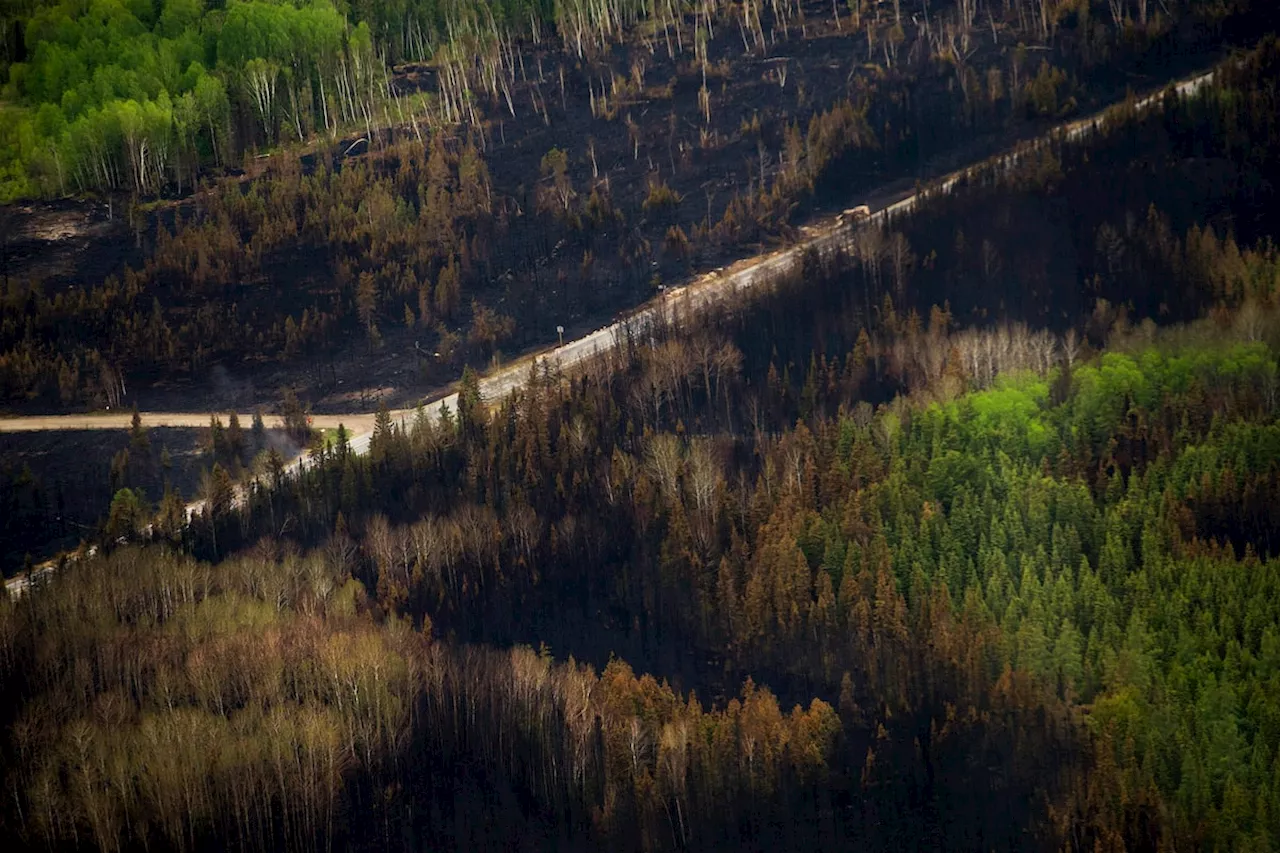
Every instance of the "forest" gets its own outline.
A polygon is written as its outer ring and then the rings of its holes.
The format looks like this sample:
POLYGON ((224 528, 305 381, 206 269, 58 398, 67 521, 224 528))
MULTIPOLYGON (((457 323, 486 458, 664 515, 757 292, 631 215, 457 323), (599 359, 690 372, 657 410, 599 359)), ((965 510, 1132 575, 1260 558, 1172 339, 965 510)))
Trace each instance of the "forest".
POLYGON ((9 198, 94 193, 111 201, 112 242, 133 249, 88 255, 73 276, 15 265, 0 296, 0 401, 9 410, 80 410, 147 402, 162 387, 204 392, 214 367, 273 379, 255 405, 274 404, 284 383, 315 403, 335 392, 337 362, 364 363, 386 354, 425 355, 395 382, 403 400, 456 381, 465 365, 481 368, 552 340, 557 324, 582 329, 652 297, 659 285, 793 238, 806 217, 895 182, 910 182, 1082 112, 1205 66, 1274 27, 1272 4, 1248 2, 896 2, 729 4, 500 4, 200 2, 177 0, 173 4, 37 3, 8 20, 8 83, 0 106, 13 120, 0 121, 0 171, 10 176, 9 198))
POLYGON ((1275 248, 1280 42, 1269 36, 1192 99, 1169 97, 1158 112, 1121 114, 1078 142, 1059 142, 1014 169, 985 171, 899 220, 858 230, 849 253, 807 262, 763 292, 622 337, 614 349, 569 375, 536 363, 517 395, 485 401, 468 369, 455 408, 398 425, 383 410, 367 454, 355 454, 343 438, 316 445, 299 477, 268 471, 237 505, 215 477, 191 525, 123 505, 97 555, 69 559, 19 599, 0 599, 0 718, 3 722, 0 834, 9 846, 102 849, 727 849, 1272 850, 1280 838, 1280 256, 1275 248))

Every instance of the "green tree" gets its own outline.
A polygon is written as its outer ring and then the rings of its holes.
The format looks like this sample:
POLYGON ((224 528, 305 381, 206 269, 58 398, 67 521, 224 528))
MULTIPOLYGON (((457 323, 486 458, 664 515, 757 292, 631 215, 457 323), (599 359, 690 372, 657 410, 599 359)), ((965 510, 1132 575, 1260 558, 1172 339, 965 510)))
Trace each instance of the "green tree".
POLYGON ((135 537, 147 521, 150 512, 140 491, 127 488, 122 488, 116 492, 111 504, 104 532, 107 543, 112 545, 135 537))

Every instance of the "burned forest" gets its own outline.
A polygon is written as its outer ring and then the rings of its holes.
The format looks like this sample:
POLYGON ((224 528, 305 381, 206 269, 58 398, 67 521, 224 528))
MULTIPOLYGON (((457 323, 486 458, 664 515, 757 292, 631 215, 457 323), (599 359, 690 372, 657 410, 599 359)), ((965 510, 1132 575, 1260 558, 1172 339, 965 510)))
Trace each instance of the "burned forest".
POLYGON ((0 225, 4 227, 0 367, 0 847, 15 850, 609 850, 1268 851, 1280 844, 1280 41, 1271 5, 1249 0, 556 0, 157 0, 18 0, 0 13, 0 225))

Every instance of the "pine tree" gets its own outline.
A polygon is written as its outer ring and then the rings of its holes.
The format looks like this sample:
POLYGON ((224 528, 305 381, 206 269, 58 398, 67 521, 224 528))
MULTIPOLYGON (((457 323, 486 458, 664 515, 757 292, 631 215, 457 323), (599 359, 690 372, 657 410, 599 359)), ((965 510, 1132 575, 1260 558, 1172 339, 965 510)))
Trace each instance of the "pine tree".
POLYGON ((378 468, 383 467, 387 460, 389 445, 393 437, 392 433, 393 429, 389 410, 384 402, 381 402, 375 415, 374 428, 370 440, 369 450, 370 460, 374 466, 378 468))
POLYGON ((206 472, 202 480, 201 490, 204 503, 204 516, 209 527, 214 553, 218 555, 217 532, 226 517, 232 511, 235 491, 231 476, 220 463, 215 462, 211 470, 206 472))
POLYGON ((143 425, 139 411, 135 405, 132 414, 131 420, 130 439, 132 448, 137 452, 145 457, 150 452, 150 442, 147 429, 143 425))
POLYGON ((230 412, 226 435, 227 454, 232 465, 241 465, 245 455, 246 447, 244 435, 236 412, 230 412))

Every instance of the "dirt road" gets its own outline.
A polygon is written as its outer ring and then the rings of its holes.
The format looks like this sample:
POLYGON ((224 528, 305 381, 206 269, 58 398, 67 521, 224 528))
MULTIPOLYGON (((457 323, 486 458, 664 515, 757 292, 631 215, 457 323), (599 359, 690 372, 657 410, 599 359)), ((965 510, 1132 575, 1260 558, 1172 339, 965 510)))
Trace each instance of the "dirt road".
MULTIPOLYGON (((794 246, 746 259, 722 271, 705 274, 674 288, 637 310, 625 322, 633 332, 653 322, 662 311, 674 313, 699 307, 721 296, 748 289, 786 272, 808 251, 830 252, 848 245, 853 230, 831 218, 802 228, 803 238, 794 246)), ((529 359, 549 358, 567 368, 611 346, 625 324, 619 321, 560 346, 523 358, 483 378, 481 392, 490 401, 519 386, 527 376, 529 359)), ((950 193, 961 180, 987 168, 1008 171, 1024 158, 1057 137, 1072 140, 1080 138, 1118 107, 1114 106, 1090 117, 1065 124, 1036 140, 943 177, 925 189, 925 194, 950 193)), ((109 412, 89 414, 0 417, 0 433, 45 430, 128 429, 131 425, 131 412, 109 412)), ((145 426, 198 428, 208 426, 211 412, 144 412, 140 415, 145 426)), ((312 416, 316 428, 335 428, 342 423, 358 438, 372 429, 374 412, 312 416)), ((912 209, 921 198, 916 192, 907 192, 872 213, 867 222, 878 223, 912 209)), ((1175 84, 1181 96, 1192 95, 1212 79, 1216 71, 1210 71, 1175 84)), ((1137 110, 1147 109, 1163 98, 1163 91, 1136 102, 1137 110)), ((280 427, 280 417, 264 416, 267 427, 280 427)), ((441 402, 453 401, 454 395, 433 402, 428 408, 438 410, 441 402)), ((393 418, 412 415, 413 409, 393 411, 393 418)), ((249 413, 238 414, 245 426, 252 420, 249 413)))
MULTIPOLYGON (((804 227, 802 239, 794 246, 740 261, 729 268, 705 274, 679 287, 671 288, 623 321, 616 322, 562 345, 517 361, 484 377, 479 388, 485 401, 498 401, 522 385, 529 375, 530 361, 546 361, 568 369, 612 348, 620 335, 629 334, 644 338, 657 320, 679 323, 681 317, 710 303, 774 280, 796 268, 808 250, 826 254, 850 247, 855 228, 883 224, 894 216, 908 212, 920 201, 920 193, 906 192, 854 226, 832 218, 804 227)), ((923 190, 924 195, 951 193, 960 181, 986 169, 1008 171, 1029 155, 1057 139, 1078 140, 1118 106, 1112 106, 1093 116, 1065 124, 1038 139, 945 176, 923 190)), ((0 432, 41 430, 126 429, 131 426, 131 413, 109 413, 98 415, 56 415, 0 419, 0 432)), ((372 433, 374 412, 342 415, 315 415, 312 424, 318 428, 335 428, 341 424, 350 432, 352 449, 359 453, 367 451, 372 433)), ((145 426, 204 427, 209 424, 210 412, 145 412, 140 415, 145 426)), ((1217 73, 1216 69, 1182 81, 1175 87, 1180 96, 1190 96, 1209 83, 1217 73)), ((423 404, 428 417, 436 418, 445 404, 456 411, 457 393, 423 404)), ((1136 108, 1141 111, 1160 103, 1163 91, 1137 101, 1136 108)), ((21 594, 27 587, 26 578, 14 578, 5 584, 12 594, 21 594)), ((404 409, 391 412, 393 422, 410 422, 417 410, 404 409)), ((278 416, 264 418, 268 427, 280 425, 278 416)), ((202 501, 188 505, 188 514, 201 510, 202 501)), ((304 463, 302 456, 290 462, 290 472, 304 463)), ((252 420, 249 414, 238 415, 246 427, 252 420)), ((46 563, 38 574, 44 575, 50 568, 46 563)))

